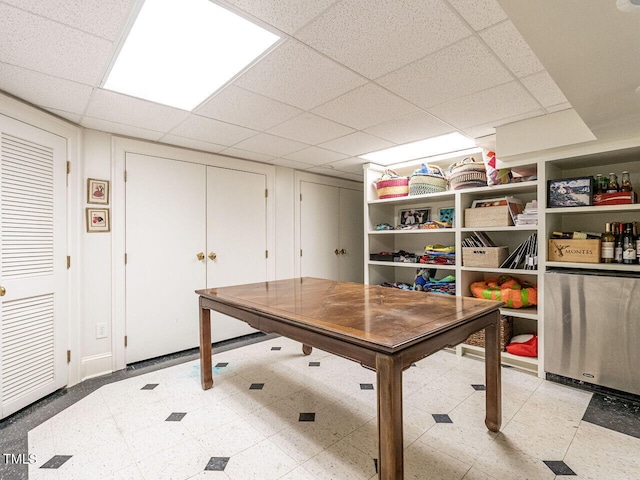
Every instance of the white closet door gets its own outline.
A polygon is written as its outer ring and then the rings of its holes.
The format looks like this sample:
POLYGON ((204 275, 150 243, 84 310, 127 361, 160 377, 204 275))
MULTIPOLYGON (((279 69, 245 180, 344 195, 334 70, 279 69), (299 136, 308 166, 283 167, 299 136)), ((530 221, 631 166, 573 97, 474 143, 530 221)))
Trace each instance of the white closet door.
POLYGON ((127 180, 126 184, 126 334, 128 339, 126 362, 131 363, 199 346, 198 323, 198 299, 194 291, 206 287, 206 257, 199 261, 197 254, 206 252, 206 166, 144 155, 126 153, 127 180))
POLYGON ((0 284, 5 295, 0 298, 0 419, 5 417, 46 395, 66 385, 68 376, 66 358, 67 336, 66 215, 66 139, 0 115, 0 284))
POLYGON ((300 276, 309 276, 336 280, 340 280, 339 255, 334 252, 343 248, 339 246, 340 210, 340 200, 339 189, 336 187, 302 181, 300 187, 302 195, 300 213, 300 241, 302 253, 300 264, 300 276))
MULTIPOLYGON (((266 175, 214 167, 207 167, 207 288, 267 281, 267 263, 266 252, 267 246, 266 193, 266 175), (216 258, 211 260, 210 254, 216 258)), ((243 322, 212 312, 212 341, 215 342, 248 334, 256 331, 243 322)))
POLYGON ((363 233, 364 229, 363 196, 362 192, 344 188, 340 188, 340 249, 346 252, 340 255, 340 280, 363 283, 364 279, 364 244, 363 233))

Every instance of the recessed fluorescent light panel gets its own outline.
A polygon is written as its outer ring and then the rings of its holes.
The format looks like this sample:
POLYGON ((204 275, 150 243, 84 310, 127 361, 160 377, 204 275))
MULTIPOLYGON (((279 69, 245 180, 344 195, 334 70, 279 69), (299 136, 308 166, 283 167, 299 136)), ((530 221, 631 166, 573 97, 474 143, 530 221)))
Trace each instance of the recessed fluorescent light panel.
POLYGON ((279 40, 278 36, 207 0, 146 0, 139 13, 104 85, 106 89, 186 110, 192 110, 279 40))
POLYGON ((383 165, 387 165, 431 156, 446 153, 467 149, 476 146, 475 141, 456 132, 440 136, 401 145, 359 156, 362 158, 383 165))

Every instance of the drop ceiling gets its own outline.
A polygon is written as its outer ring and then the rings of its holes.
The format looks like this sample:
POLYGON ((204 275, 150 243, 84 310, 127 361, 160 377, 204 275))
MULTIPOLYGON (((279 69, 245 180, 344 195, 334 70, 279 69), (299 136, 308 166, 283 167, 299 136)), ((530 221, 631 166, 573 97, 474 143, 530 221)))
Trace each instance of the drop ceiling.
POLYGON ((574 107, 593 131, 601 124, 640 117, 640 105, 626 90, 640 86, 639 15, 617 12, 614 2, 538 0, 532 3, 513 0, 241 0, 215 1, 279 34, 283 41, 190 113, 106 90, 100 88, 116 50, 140 5, 137 0, 0 0, 0 90, 87 128, 354 180, 362 180, 363 153, 456 131, 485 142, 498 126, 574 107), (625 39, 636 43, 628 51, 633 63, 625 64, 624 80, 604 73, 627 55, 623 48, 614 60, 599 58, 608 51, 597 42, 616 33, 616 24, 596 24, 605 12, 610 22, 620 22, 630 30, 625 39), (580 24, 594 22, 594 33, 580 32, 580 24), (588 101, 599 87, 602 91, 591 106, 588 101), (591 71, 601 76, 586 82, 591 71))

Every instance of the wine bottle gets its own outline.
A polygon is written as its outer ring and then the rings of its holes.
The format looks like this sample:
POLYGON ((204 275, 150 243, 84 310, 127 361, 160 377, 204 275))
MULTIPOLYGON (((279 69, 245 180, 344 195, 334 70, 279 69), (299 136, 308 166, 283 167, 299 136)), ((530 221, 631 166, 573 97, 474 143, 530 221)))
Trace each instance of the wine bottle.
POLYGON ((610 223, 606 223, 605 232, 601 238, 601 263, 613 263, 614 259, 615 241, 615 237, 612 232, 610 223))
POLYGON ((621 236, 622 240, 622 256, 624 264, 635 264, 637 260, 636 257, 636 240, 633 234, 633 223, 625 223, 624 232, 621 236))
POLYGON ((622 237, 623 223, 617 224, 618 229, 615 242, 614 257, 614 263, 623 263, 623 250, 622 237))

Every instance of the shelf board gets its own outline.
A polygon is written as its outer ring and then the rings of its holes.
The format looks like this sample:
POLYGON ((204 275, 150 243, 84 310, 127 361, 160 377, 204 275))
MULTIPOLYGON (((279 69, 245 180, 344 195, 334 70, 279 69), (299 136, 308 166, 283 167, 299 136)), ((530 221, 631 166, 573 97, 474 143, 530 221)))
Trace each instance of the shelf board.
POLYGON ((420 195, 416 195, 400 197, 371 200, 367 202, 369 205, 386 204, 397 204, 399 205, 423 202, 425 200, 446 200, 450 198, 452 201, 456 191, 448 190, 446 191, 420 195))
POLYGON ((484 194, 486 193, 493 194, 497 192, 501 194, 516 193, 537 193, 538 181, 536 180, 529 181, 489 186, 469 188, 468 189, 456 190, 463 194, 473 194, 480 193, 484 194))
POLYGON ((488 227, 464 227, 460 228, 461 232, 489 231, 525 231, 538 232, 538 225, 522 225, 520 226, 510 226, 488 227))
POLYGON ((507 316, 513 316, 513 317, 529 319, 538 321, 538 312, 536 307, 527 307, 525 308, 516 309, 506 308, 501 308, 500 311, 501 314, 507 316))
POLYGON ((613 263, 601 263, 597 264, 593 263, 582 263, 560 262, 553 262, 547 261, 545 265, 548 267, 572 269, 596 270, 609 271, 632 272, 640 272, 640 265, 629 265, 613 263))
POLYGON ((384 235, 403 234, 401 235, 409 234, 442 233, 453 233, 455 232, 453 228, 442 228, 438 229, 427 229, 405 230, 375 230, 367 232, 370 235, 384 235))
MULTIPOLYGON (((501 359, 502 363, 508 365, 528 371, 537 375, 538 371, 538 357, 525 357, 513 355, 506 352, 501 352, 501 359)), ((485 350, 484 348, 466 344, 461 344, 460 346, 463 352, 467 352, 484 357, 485 350)))
POLYGON ((442 265, 428 264, 412 263, 396 262, 374 261, 367 261, 368 265, 383 266, 393 267, 412 268, 434 268, 450 270, 455 270, 455 265, 442 265))
POLYGON ((502 274, 508 274, 531 275, 536 275, 538 272, 538 270, 513 269, 503 268, 498 268, 476 267, 468 267, 462 266, 460 270, 467 271, 471 271, 491 273, 502 274))
POLYGON ((571 207, 547 208, 545 210, 545 214, 586 214, 609 213, 614 213, 635 212, 640 211, 640 204, 627 204, 623 205, 599 206, 571 207))

